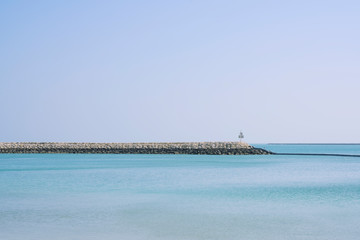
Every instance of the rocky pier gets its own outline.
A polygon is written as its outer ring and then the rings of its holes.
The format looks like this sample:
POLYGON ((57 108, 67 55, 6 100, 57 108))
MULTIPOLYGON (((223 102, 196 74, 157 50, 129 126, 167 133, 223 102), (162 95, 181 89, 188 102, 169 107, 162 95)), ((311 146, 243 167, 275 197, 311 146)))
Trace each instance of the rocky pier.
POLYGON ((75 143, 43 142, 10 142, 5 143, 0 143, 0 153, 61 153, 84 154, 172 154, 215 155, 258 155, 271 154, 273 153, 260 148, 256 148, 246 143, 234 142, 190 142, 168 143, 75 143))

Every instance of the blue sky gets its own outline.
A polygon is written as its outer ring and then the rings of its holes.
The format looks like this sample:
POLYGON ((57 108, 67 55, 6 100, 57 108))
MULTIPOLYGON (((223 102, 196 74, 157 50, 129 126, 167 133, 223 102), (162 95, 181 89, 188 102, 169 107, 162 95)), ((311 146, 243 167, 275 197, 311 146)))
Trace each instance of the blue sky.
POLYGON ((0 141, 72 141, 113 142, 174 141, 234 141, 240 129, 245 133, 245 141, 252 143, 283 142, 360 142, 360 1, 225 1, 4 1, 0 1, 0 107, 0 141))

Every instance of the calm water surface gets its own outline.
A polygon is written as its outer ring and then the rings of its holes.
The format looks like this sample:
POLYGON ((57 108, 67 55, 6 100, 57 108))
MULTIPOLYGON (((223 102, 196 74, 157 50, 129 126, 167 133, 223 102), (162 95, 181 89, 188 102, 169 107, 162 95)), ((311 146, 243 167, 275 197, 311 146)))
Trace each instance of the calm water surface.
MULTIPOLYGON (((13 240, 36 239, 69 240, 102 239, 106 240, 125 239, 232 239, 260 240, 304 239, 315 240, 349 239, 358 240, 360 235, 360 158, 348 157, 272 156, 201 156, 179 155, 95 155, 47 154, 0 154, 0 239, 13 240)), ((344 146, 295 146, 263 145, 267 150, 289 152, 313 152, 342 153, 355 154, 360 153, 360 145, 344 146)))

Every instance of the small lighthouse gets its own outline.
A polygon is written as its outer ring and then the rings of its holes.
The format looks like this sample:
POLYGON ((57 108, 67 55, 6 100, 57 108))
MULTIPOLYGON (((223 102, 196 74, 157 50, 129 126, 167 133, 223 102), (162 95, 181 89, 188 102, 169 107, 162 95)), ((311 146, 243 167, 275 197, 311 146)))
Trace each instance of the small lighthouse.
POLYGON ((242 131, 241 130, 238 136, 238 137, 240 140, 241 143, 242 141, 242 140, 244 137, 244 135, 242 131))

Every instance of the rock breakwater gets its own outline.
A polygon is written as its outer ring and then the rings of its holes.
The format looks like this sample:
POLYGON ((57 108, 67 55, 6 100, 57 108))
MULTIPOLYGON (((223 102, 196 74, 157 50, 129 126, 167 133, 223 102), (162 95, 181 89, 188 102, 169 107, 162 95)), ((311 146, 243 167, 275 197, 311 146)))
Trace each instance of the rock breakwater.
POLYGON ((12 143, 0 143, 0 153, 77 153, 82 154, 82 153, 105 154, 191 154, 214 155, 255 155, 272 154, 272 153, 263 149, 251 146, 246 143, 234 142, 190 142, 168 143, 63 143, 55 142, 57 143, 45 142, 16 142, 12 143))

